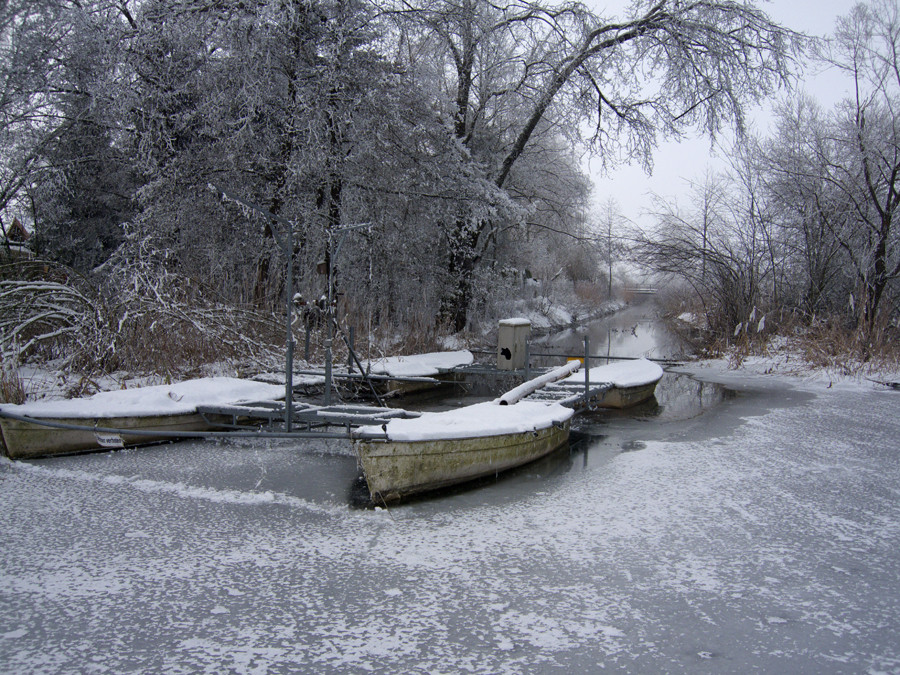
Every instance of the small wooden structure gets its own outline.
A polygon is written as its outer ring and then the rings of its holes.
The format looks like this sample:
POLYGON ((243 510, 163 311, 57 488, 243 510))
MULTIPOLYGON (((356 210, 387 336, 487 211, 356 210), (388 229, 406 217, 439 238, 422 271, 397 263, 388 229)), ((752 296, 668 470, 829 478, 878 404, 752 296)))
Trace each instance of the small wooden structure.
POLYGON ((32 235, 16 216, 14 217, 12 222, 9 226, 5 228, 5 237, 7 242, 13 244, 23 244, 29 241, 32 235))

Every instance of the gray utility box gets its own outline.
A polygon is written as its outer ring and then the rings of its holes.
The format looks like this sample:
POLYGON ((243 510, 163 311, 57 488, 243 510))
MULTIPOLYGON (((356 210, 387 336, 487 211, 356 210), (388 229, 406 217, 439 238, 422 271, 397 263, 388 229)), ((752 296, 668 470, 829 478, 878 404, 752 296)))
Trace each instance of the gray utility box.
POLYGON ((522 318, 500 320, 499 325, 497 357, 497 365, 499 370, 515 370, 524 368, 526 364, 527 344, 531 328, 530 320, 522 318))

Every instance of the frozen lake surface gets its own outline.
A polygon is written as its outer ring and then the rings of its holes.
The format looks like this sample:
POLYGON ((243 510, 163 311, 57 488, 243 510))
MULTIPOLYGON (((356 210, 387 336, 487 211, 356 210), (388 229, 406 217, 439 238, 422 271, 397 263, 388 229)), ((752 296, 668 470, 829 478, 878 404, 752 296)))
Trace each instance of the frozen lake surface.
POLYGON ((825 384, 721 374, 737 393, 694 416, 584 418, 576 448, 480 488, 381 511, 356 510, 347 505, 357 466, 342 444, 198 442, 31 462, 0 461, 0 671, 12 673, 129 672, 347 673, 788 672, 795 673, 900 672, 900 395, 860 385, 839 389, 825 384))

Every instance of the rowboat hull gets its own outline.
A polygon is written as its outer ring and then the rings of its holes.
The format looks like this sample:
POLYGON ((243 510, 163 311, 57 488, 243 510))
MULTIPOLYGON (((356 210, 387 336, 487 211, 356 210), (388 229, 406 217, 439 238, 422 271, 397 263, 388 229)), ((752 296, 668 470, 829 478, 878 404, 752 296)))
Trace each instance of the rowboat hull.
POLYGON ((410 496, 451 486, 499 473, 529 463, 547 455, 566 443, 569 435, 569 419, 538 430, 500 435, 415 441, 395 441, 360 438, 354 439, 354 448, 361 464, 373 503, 377 504, 394 502, 410 496))
POLYGON ((206 418, 196 413, 186 414, 142 417, 120 417, 85 419, 81 418, 49 418, 41 420, 49 423, 75 426, 121 429, 125 432, 117 435, 98 433, 91 429, 80 430, 47 426, 0 416, 0 428, 3 450, 6 456, 12 459, 27 459, 93 451, 108 450, 117 446, 120 439, 122 446, 132 446, 172 440, 175 436, 167 436, 166 432, 208 431, 212 426, 206 418), (128 434, 129 431, 159 431, 159 435, 128 434))
MULTIPOLYGON (((437 381, 423 382, 399 380, 386 380, 376 382, 374 386, 379 395, 386 398, 398 398, 416 395, 428 392, 432 392, 463 380, 459 374, 453 373, 448 373, 429 376, 429 378, 437 381)), ((365 389, 360 390, 365 394, 365 389)))
POLYGON ((622 409, 632 407, 650 399, 654 396, 658 381, 638 386, 630 387, 621 387, 615 386, 598 395, 591 403, 592 407, 616 409, 622 409))
POLYGON ((654 397, 656 387, 664 373, 663 368, 645 358, 592 367, 587 375, 577 373, 561 381, 560 385, 573 393, 579 388, 591 390, 589 395, 574 402, 575 409, 594 408, 624 409, 637 405, 654 397), (589 379, 589 385, 584 385, 584 379, 589 379))

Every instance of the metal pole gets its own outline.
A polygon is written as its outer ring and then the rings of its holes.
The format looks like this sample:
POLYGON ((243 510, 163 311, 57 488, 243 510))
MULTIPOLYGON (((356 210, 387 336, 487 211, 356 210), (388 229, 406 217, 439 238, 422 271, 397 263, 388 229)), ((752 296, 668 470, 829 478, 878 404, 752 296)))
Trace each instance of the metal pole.
POLYGON ((526 381, 530 380, 530 343, 526 339, 525 346, 525 377, 526 381))
POLYGON ((325 390, 324 402, 326 406, 331 404, 332 374, 332 354, 333 332, 332 284, 332 271, 333 267, 332 248, 332 240, 331 233, 328 234, 327 270, 326 317, 327 329, 326 329, 325 352, 325 390))
POLYGON ((285 372, 286 376, 285 393, 285 432, 291 432, 293 387, 292 377, 293 373, 293 351, 294 345, 292 328, 293 310, 293 240, 292 232, 292 225, 287 228, 287 234, 286 238, 287 244, 286 256, 287 260, 286 291, 287 298, 286 307, 287 311, 286 328, 286 363, 285 372))
POLYGON ((584 370, 585 374, 584 397, 585 405, 587 405, 589 400, 589 385, 590 377, 589 373, 590 369, 589 362, 589 338, 586 334, 584 340, 584 370))
POLYGON ((352 373, 354 364, 353 361, 353 353, 355 349, 355 331, 353 325, 349 326, 348 347, 348 372, 352 373))
POLYGON ((304 320, 305 330, 304 353, 304 359, 308 364, 310 357, 310 319, 309 314, 307 311, 304 320))

